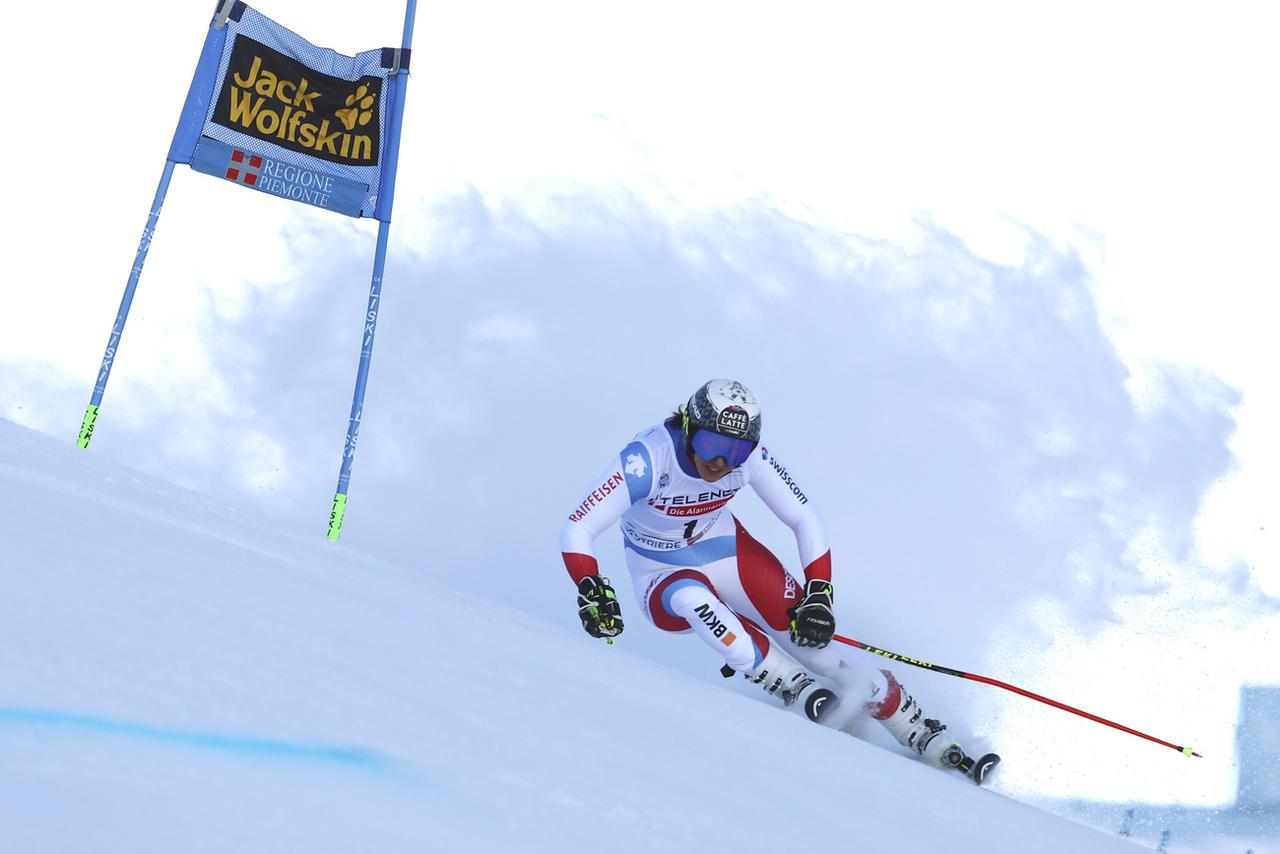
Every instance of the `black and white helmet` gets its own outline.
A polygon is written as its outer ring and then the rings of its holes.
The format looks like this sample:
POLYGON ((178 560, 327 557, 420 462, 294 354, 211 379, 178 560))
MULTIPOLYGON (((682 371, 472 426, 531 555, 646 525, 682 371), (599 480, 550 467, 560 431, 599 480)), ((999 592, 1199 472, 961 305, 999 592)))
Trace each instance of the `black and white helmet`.
POLYGON ((738 381, 727 379, 712 379, 703 385, 692 395, 684 408, 683 417, 683 428, 687 446, 704 459, 709 460, 722 456, 734 467, 742 465, 759 442, 762 423, 761 408, 754 394, 738 381))

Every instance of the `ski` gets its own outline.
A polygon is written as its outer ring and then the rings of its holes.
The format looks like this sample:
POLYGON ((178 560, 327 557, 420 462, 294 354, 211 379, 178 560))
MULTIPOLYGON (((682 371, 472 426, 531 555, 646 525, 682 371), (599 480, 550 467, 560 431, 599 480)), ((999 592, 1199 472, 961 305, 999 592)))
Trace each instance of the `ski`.
POLYGON ((823 688, 819 688, 809 693, 804 700, 803 709, 809 720, 820 723, 827 712, 835 707, 838 701, 837 695, 833 691, 823 688))
POLYGON ((954 768, 967 776, 977 784, 981 786, 989 774, 1001 760, 998 754, 992 753, 987 753, 976 759, 967 755, 958 744, 953 744, 942 757, 942 764, 944 768, 954 768))
POLYGON ((955 767, 968 776, 978 785, 982 785, 989 774, 1001 761, 1000 756, 994 753, 988 753, 975 760, 971 757, 965 755, 955 767))

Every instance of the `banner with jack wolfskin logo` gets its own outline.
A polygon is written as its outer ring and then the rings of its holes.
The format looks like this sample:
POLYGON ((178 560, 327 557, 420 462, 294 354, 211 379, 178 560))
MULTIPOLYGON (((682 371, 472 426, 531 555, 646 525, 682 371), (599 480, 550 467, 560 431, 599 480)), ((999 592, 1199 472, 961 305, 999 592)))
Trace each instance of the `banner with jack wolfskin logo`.
POLYGON ((168 159, 258 191, 350 215, 389 219, 389 205, 379 205, 384 181, 384 144, 388 137, 389 104, 397 94, 397 52, 389 49, 370 50, 350 57, 317 47, 242 2, 230 4, 225 17, 214 16, 168 159))
POLYGON ((177 163, 254 190, 357 217, 372 216, 379 221, 367 308, 360 322, 361 348, 345 445, 327 530, 328 539, 337 540, 342 532, 381 298, 417 0, 405 0, 405 21, 401 45, 347 56, 313 45, 238 0, 218 0, 135 256, 76 444, 87 450, 96 431, 105 390, 177 163))

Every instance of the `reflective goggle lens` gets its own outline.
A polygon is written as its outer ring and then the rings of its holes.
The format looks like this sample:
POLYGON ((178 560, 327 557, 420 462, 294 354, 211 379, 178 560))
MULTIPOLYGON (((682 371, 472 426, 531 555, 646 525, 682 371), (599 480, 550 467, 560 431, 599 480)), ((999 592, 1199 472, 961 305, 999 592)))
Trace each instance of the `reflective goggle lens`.
POLYGON ((705 460, 710 461, 718 457, 724 457, 729 466, 737 468, 746 462, 755 448, 755 444, 747 440, 725 436, 708 430, 700 430, 692 437, 692 446, 696 453, 705 460))

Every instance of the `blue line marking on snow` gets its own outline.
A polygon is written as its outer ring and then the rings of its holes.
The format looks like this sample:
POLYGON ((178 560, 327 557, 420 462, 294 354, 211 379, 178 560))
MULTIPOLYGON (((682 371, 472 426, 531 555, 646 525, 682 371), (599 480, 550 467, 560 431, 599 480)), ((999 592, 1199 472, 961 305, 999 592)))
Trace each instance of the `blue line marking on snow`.
POLYGON ((378 752, 358 746, 297 742, 252 736, 166 728, 144 724, 52 710, 5 707, 0 707, 0 726, 30 726, 100 733, 188 747, 241 757, 330 764, 372 773, 390 773, 397 769, 396 763, 378 752))

